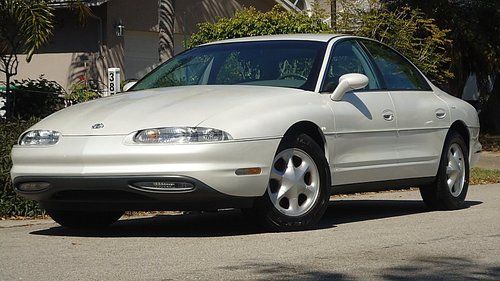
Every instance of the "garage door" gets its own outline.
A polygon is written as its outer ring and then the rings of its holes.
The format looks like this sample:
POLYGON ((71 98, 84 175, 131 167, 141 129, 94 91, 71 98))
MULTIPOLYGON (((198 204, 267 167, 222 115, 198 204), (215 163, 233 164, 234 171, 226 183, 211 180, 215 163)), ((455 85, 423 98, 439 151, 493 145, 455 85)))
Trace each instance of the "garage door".
POLYGON ((158 33, 154 32, 126 31, 124 37, 124 42, 125 52, 124 56, 125 60, 125 79, 138 79, 145 75, 153 67, 159 63, 159 55, 158 51, 159 43, 159 37, 158 33))

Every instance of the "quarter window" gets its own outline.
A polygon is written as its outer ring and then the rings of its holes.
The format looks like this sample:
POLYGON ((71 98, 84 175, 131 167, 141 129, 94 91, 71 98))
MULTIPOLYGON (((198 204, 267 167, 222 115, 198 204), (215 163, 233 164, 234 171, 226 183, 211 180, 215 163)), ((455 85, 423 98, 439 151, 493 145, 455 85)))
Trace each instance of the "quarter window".
POLYGON ((358 73, 366 75, 369 79, 369 85, 364 89, 372 90, 380 88, 371 66, 366 58, 364 53, 357 43, 354 41, 348 40, 350 41, 342 41, 336 44, 335 45, 329 61, 322 87, 322 92, 332 92, 337 86, 339 82, 339 79, 342 75, 350 73, 358 73))
POLYGON ((363 43, 371 55, 376 65, 379 69, 383 77, 385 83, 388 90, 430 90, 430 88, 424 77, 419 72, 410 62, 393 50, 379 43, 373 41, 363 40, 363 43))

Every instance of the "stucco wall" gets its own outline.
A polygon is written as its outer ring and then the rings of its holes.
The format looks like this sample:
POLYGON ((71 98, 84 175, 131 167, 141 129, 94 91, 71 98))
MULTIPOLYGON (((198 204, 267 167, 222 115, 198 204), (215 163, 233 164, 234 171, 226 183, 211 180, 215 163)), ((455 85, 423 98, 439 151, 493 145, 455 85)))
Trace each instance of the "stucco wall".
MULTIPOLYGON (((66 90, 82 76, 98 81, 103 88, 107 80, 107 67, 118 67, 125 71, 125 42, 124 37, 118 37, 115 33, 115 26, 121 22, 125 27, 125 35, 140 32, 158 33, 158 0, 112 0, 98 7, 91 7, 98 18, 88 18, 84 26, 77 23, 76 16, 67 9, 58 9, 56 13, 58 20, 53 38, 48 45, 40 49, 38 53, 34 55, 31 63, 26 63, 24 55, 19 55, 19 62, 18 74, 14 79, 30 78, 35 79, 41 74, 45 74, 45 78, 59 82, 66 90)), ((221 17, 231 17, 236 11, 245 7, 253 6, 262 11, 270 10, 277 2, 273 0, 174 0, 174 11, 175 15, 174 30, 174 54, 184 50, 184 44, 193 32, 197 32, 197 24, 206 21, 214 22, 221 17)), ((5 81, 5 77, 0 76, 0 80, 5 81)))
POLYGON ((184 46, 185 41, 189 39, 190 35, 198 30, 197 24, 204 22, 215 22, 218 18, 225 17, 232 17, 236 11, 246 7, 252 6, 261 11, 268 11, 277 4, 275 0, 263 0, 259 1, 251 0, 176 0, 175 5, 174 43, 174 53, 178 53, 185 49, 184 46))

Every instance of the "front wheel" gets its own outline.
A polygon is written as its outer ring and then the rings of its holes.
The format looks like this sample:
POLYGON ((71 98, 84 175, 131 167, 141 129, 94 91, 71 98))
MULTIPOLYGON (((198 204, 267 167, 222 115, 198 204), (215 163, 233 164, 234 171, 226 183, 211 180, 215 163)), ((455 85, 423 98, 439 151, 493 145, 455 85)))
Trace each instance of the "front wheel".
POLYGON ((432 209, 450 210, 463 208, 465 204, 465 198, 468 190, 469 172, 468 151, 464 140, 462 136, 456 132, 451 132, 447 138, 445 143, 440 162, 439 170, 434 183, 428 186, 421 187, 420 192, 426 205, 432 209))
POLYGON ((308 135, 302 134, 297 136, 284 139, 280 145, 274 158, 266 193, 256 202, 255 211, 265 224, 274 230, 283 231, 289 230, 306 229, 317 223, 324 213, 328 205, 330 193, 330 174, 328 164, 322 149, 308 135))
POLYGON ((118 220, 124 213, 123 211, 103 212, 72 211, 51 210, 47 210, 47 212, 52 219, 62 226, 70 228, 83 229, 95 229, 104 228, 112 224, 118 220))

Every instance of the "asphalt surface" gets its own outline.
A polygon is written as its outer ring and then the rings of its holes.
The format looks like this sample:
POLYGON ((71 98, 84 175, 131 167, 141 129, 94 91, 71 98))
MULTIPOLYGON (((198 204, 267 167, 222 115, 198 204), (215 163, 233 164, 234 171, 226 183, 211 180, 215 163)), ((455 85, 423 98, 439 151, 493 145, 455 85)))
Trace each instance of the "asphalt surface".
POLYGON ((206 214, 174 215, 123 219, 104 233, 68 231, 49 220, 0 222, 0 280, 255 280, 466 280, 500 280, 500 185, 471 186, 467 200, 468 208, 456 211, 427 212, 417 191, 383 193, 335 198, 317 230, 287 233, 269 233, 248 223, 239 212, 233 211, 206 214))

